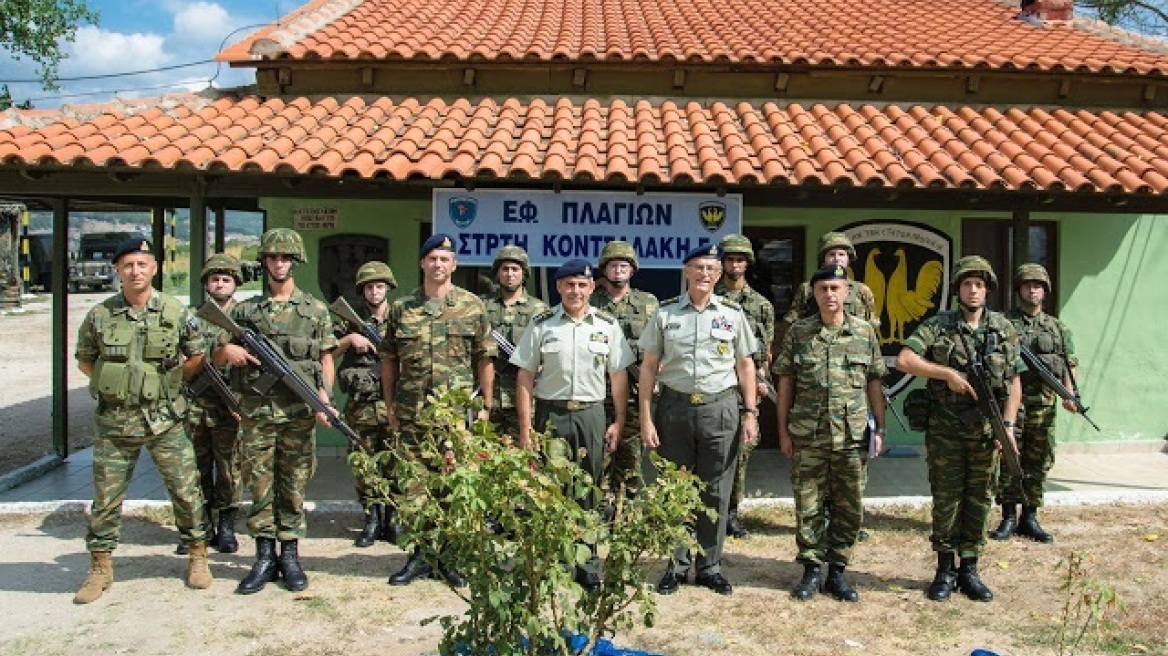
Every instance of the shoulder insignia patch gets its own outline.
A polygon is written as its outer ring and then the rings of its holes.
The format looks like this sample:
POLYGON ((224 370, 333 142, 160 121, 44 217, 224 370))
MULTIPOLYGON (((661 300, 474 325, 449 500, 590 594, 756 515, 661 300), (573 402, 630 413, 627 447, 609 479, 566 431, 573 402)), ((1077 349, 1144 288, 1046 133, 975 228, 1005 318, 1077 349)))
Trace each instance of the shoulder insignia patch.
POLYGON ((532 321, 536 323, 541 323, 551 318, 555 314, 550 310, 546 310, 538 314, 533 317, 532 321))

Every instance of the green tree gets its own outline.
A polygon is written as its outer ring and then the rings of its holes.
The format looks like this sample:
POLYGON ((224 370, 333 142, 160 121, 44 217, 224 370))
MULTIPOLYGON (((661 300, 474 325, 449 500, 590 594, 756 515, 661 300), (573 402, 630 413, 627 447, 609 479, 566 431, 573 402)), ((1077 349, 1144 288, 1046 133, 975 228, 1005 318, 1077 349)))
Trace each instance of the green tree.
POLYGON ((38 72, 46 89, 57 90, 58 64, 64 56, 62 45, 73 40, 78 26, 82 24, 97 24, 99 14, 89 8, 85 0, 0 0, 0 47, 9 51, 18 59, 29 58, 38 64, 38 72))
POLYGON ((1141 33, 1158 36, 1168 36, 1168 3, 1163 0, 1080 0, 1075 3, 1108 24, 1121 26, 1141 33))

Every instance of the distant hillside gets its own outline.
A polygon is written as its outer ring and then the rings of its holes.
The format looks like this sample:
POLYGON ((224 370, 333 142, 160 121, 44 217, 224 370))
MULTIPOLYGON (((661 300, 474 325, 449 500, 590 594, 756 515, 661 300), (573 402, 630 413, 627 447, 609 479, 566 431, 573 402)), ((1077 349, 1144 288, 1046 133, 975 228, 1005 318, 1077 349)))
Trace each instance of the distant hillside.
MULTIPOLYGON (((91 232, 125 230, 138 230, 149 234, 151 215, 147 212, 72 212, 70 216, 70 240, 75 243, 82 232, 91 232)), ((228 211, 226 216, 227 240, 248 243, 257 242, 263 230, 263 214, 258 212, 242 212, 228 211)), ((189 211, 184 208, 176 210, 176 223, 175 230, 177 241, 188 242, 190 233, 189 218, 189 211)), ((50 232, 52 228, 52 214, 48 212, 33 212, 30 217, 30 232, 50 232)), ((214 226, 214 216, 210 215, 209 225, 214 226)))

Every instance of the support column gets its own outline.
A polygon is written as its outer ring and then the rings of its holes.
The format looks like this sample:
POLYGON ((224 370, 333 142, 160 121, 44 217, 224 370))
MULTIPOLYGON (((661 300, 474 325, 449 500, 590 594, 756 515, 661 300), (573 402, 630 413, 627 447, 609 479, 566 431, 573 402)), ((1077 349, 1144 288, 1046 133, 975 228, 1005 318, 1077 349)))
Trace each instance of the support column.
POLYGON ((201 179, 195 183, 190 202, 190 261, 188 274, 190 301, 190 305, 194 307, 200 306, 204 299, 204 289, 199 279, 199 274, 207 256, 207 208, 205 194, 205 184, 201 179))
POLYGON ((67 458, 70 451, 68 413, 68 360, 71 355, 68 350, 68 281, 69 261, 68 257, 69 223, 68 201, 64 199, 53 199, 53 224, 52 259, 54 270, 51 278, 52 308, 52 432, 54 449, 61 458, 67 458))
POLYGON ((155 276, 154 283, 155 289, 162 290, 167 267, 166 248, 166 208, 162 206, 152 207, 152 219, 151 223, 152 229, 151 238, 154 252, 158 265, 158 270, 155 276))
POLYGON ((222 204, 214 209, 215 217, 214 248, 214 253, 219 253, 224 252, 225 246, 226 210, 222 204))
MULTIPOLYGON (((1030 212, 1028 208, 1019 208, 1012 211, 1012 246, 1010 256, 1007 261, 1007 268, 1000 277, 1004 283, 1002 289, 1008 290, 1013 289, 1013 272, 1018 265, 1030 261, 1030 212)), ((1008 294, 1005 300, 1009 300, 1008 294)))

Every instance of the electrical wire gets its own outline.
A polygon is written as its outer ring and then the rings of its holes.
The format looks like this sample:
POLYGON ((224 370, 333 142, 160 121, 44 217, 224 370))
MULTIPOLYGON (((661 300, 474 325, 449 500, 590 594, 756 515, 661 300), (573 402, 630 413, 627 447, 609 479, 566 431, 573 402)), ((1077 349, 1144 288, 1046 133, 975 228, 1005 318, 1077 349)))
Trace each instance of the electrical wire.
MULTIPOLYGON (((67 77, 60 77, 55 81, 62 82, 89 81, 91 80, 108 79, 163 72, 213 63, 214 59, 200 61, 161 67, 116 73, 85 76, 67 77)), ((32 84, 41 83, 41 78, 29 79, 0 80, 0 84, 32 84)))

